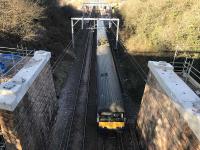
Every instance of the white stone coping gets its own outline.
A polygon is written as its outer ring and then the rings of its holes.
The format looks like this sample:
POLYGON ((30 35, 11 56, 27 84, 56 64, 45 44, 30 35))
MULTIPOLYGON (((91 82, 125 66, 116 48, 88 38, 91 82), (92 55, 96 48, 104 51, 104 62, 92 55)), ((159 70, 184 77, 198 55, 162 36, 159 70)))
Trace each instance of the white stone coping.
POLYGON ((50 59, 51 55, 51 53, 46 51, 41 50, 34 52, 34 55, 24 66, 12 79, 7 82, 0 84, 0 109, 4 110, 13 111, 14 111, 16 107, 31 86, 34 81, 47 63, 50 59))
POLYGON ((171 99, 172 101, 175 105, 177 109, 183 117, 188 124, 191 129, 200 141, 200 99, 190 87, 173 71, 173 65, 172 67, 169 63, 163 62, 148 61, 148 66, 150 70, 153 74, 163 89, 171 99))

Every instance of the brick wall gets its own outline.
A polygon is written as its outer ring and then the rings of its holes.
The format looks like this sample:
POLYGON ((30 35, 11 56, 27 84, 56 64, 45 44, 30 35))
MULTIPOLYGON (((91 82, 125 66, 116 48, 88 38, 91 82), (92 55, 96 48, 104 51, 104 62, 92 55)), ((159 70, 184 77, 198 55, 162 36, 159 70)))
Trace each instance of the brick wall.
POLYGON ((167 95, 164 90, 160 87, 159 83, 150 71, 148 78, 148 83, 146 84, 140 110, 138 116, 137 123, 136 127, 140 143, 140 145, 143 149, 156 150, 174 150, 193 149, 195 150, 200 149, 200 142, 195 135, 188 125, 188 124, 184 119, 182 115, 185 115, 179 113, 172 101, 167 95))
POLYGON ((10 111, 0 110, 0 118, 1 132, 2 132, 6 142, 6 146, 8 150, 22 149, 25 150, 43 150, 47 149, 49 135, 56 115, 58 106, 56 96, 52 75, 49 61, 42 70, 25 95, 17 106, 14 111, 10 111))

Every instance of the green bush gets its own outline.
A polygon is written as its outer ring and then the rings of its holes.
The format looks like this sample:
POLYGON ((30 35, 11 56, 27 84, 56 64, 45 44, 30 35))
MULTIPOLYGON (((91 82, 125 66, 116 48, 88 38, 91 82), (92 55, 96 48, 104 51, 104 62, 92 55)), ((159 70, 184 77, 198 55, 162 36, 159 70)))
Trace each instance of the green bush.
POLYGON ((157 51, 174 50, 178 47, 183 50, 200 50, 200 0, 127 0, 126 2, 120 10, 120 12, 124 20, 124 25, 122 30, 121 35, 126 42, 127 47, 132 50, 137 51, 157 51))

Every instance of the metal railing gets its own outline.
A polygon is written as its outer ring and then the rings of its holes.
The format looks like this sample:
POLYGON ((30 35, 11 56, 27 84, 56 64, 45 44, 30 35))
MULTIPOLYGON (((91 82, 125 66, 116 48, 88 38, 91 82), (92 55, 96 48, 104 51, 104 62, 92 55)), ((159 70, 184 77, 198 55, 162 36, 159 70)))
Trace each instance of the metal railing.
MULTIPOLYGON (((34 53, 34 50, 21 50, 23 49, 19 50, 20 49, 14 50, 14 48, 10 48, 8 49, 4 47, 4 50, 1 46, 0 49, 0 53, 7 54, 11 54, 12 60, 9 61, 12 61, 10 66, 8 70, 5 71, 7 72, 1 73, 0 71, 0 84, 4 82, 6 82, 10 80, 25 64, 26 63, 29 61, 30 57, 32 57, 34 53), (16 55, 20 56, 22 57, 18 60, 15 60, 14 57, 16 55), (8 51, 11 50, 13 51, 8 51)), ((2 64, 3 62, 5 60, 2 60, 2 64)))
POLYGON ((198 94, 199 96, 200 88, 200 70, 199 70, 193 66, 194 62, 194 59, 190 58, 185 58, 185 60, 183 61, 174 61, 170 63, 174 66, 174 72, 175 72, 182 77, 185 82, 188 83, 189 83, 190 87, 191 85, 194 91, 195 90, 196 93, 198 90, 198 94))
MULTIPOLYGON (((0 47, 0 53, 6 53, 13 54, 17 54, 21 56, 25 56, 29 53, 30 49, 29 51, 26 47, 21 46, 23 45, 19 46, 17 44, 17 47, 16 48, 4 47, 0 47)), ((34 49, 33 51, 35 51, 34 49)))

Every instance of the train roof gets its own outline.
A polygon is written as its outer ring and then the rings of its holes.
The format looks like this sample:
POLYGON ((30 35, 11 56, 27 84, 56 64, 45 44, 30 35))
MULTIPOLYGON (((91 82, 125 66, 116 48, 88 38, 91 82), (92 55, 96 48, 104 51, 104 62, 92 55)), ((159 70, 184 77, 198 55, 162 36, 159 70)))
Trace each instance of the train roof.
MULTIPOLYGON (((111 111, 112 112, 124 112, 123 100, 121 92, 121 90, 117 73, 113 59, 113 58, 110 47, 108 43, 101 42, 101 43, 97 48, 97 74, 98 94, 98 111, 107 110, 111 111)), ((98 24, 102 27, 97 30, 97 40, 100 41, 104 40, 108 41, 107 39, 107 35, 105 30, 103 21, 98 24)))

